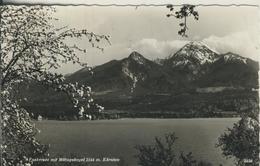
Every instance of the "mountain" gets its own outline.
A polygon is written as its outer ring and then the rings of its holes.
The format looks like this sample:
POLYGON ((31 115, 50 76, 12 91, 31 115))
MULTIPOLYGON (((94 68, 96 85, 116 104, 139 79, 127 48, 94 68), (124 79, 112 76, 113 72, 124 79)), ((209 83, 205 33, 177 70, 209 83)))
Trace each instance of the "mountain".
POLYGON ((217 53, 204 44, 200 42, 190 42, 184 46, 178 51, 177 52, 170 55, 165 63, 165 65, 173 67, 173 68, 181 66, 188 66, 192 65, 201 66, 205 64, 209 64, 214 62, 219 57, 217 53))
POLYGON ((190 42, 183 47, 178 51, 176 53, 172 54, 164 61, 164 65, 166 69, 172 76, 176 78, 184 85, 195 87, 210 87, 219 86, 252 87, 256 88, 258 85, 258 73, 259 67, 257 62, 230 52, 224 54, 220 54, 210 48, 201 42, 190 42))
MULTIPOLYGON (((93 76, 89 70, 82 69, 71 75, 66 78, 70 82, 77 82, 91 85, 94 89, 94 91, 99 92, 105 91, 108 92, 117 92, 132 93, 136 91, 135 89, 139 89, 139 92, 149 87, 154 88, 149 85, 151 81, 155 82, 159 79, 164 79, 168 82, 167 78, 170 78, 164 70, 162 66, 159 65, 154 62, 147 59, 137 52, 132 52, 128 57, 121 60, 113 60, 109 62, 102 65, 96 67, 92 69, 93 76)), ((160 87, 155 87, 156 89, 160 87)))
POLYGON ((250 97, 254 101, 258 100, 258 97, 251 94, 251 88, 258 88, 258 63, 252 60, 245 58, 233 53, 220 54, 215 51, 204 44, 200 42, 190 42, 175 53, 170 54, 166 59, 160 59, 153 61, 148 60, 142 55, 137 52, 131 53, 128 57, 121 60, 114 60, 96 67, 93 69, 94 75, 89 74, 90 72, 83 69, 69 76, 67 81, 76 81, 83 83, 90 84, 94 89, 94 94, 98 102, 105 106, 107 109, 132 110, 172 110, 176 109, 183 110, 182 106, 193 107, 197 104, 199 105, 211 98, 210 103, 220 103, 224 102, 229 103, 229 108, 233 107, 233 103, 234 97, 240 98, 233 93, 240 93, 244 95, 241 99, 242 103, 250 97), (201 99, 201 93, 206 93, 203 99, 201 99), (193 103, 187 99, 192 97, 193 103), (252 96, 248 97, 249 93, 252 96))
MULTIPOLYGON (((119 110, 125 112, 126 116, 140 117, 155 116, 159 111, 160 116, 164 116, 169 113, 174 116, 200 116, 205 115, 214 116, 208 114, 208 110, 215 112, 219 116, 226 112, 230 112, 238 110, 237 106, 251 107, 252 103, 258 103, 258 94, 251 89, 258 89, 258 75, 259 67, 257 62, 230 52, 221 55, 201 42, 190 42, 175 53, 170 54, 166 59, 160 59, 152 61, 135 51, 125 58, 118 60, 112 60, 104 64, 94 67, 91 72, 87 67, 66 76, 66 82, 77 82, 81 84, 86 84, 92 86, 94 99, 107 110, 119 110)), ((54 92, 50 90, 45 90, 41 87, 26 85, 31 99, 37 99, 33 103, 25 104, 28 108, 33 108, 31 112, 40 111, 43 116, 58 117, 60 114, 68 116, 75 114, 69 105, 65 95, 54 95, 54 92)))
POLYGON ((169 73, 177 79, 178 79, 181 84, 179 84, 176 86, 186 85, 186 87, 190 87, 191 85, 187 83, 198 79, 208 71, 211 64, 215 62, 219 57, 219 55, 214 51, 207 46, 203 44, 200 42, 190 42, 184 46, 178 51, 177 52, 170 55, 164 62, 164 66, 168 72, 169 73))
POLYGON ((155 61, 149 60, 139 53, 135 51, 133 52, 127 57, 121 60, 114 60, 99 66, 93 68, 93 75, 86 67, 68 76, 67 79, 70 82, 77 82, 89 85, 93 87, 95 92, 100 93, 115 92, 115 93, 135 95, 157 93, 177 93, 203 87, 225 86, 244 87, 249 87, 256 88, 258 85, 257 79, 258 75, 258 63, 233 53, 219 54, 207 46, 200 42, 191 42, 183 46, 178 52, 171 54, 168 58, 155 61))
POLYGON ((258 78, 259 64, 256 62, 247 58, 242 57, 236 54, 229 52, 228 53, 220 55, 218 59, 211 65, 207 73, 200 78, 197 82, 199 86, 207 87, 208 86, 222 86, 252 88, 258 88, 258 78))

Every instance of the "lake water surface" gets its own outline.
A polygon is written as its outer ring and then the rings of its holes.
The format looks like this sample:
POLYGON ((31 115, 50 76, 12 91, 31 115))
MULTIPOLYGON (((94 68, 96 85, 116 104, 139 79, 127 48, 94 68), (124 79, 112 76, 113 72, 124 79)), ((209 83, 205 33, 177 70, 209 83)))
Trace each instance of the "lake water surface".
POLYGON ((209 161, 215 165, 223 164, 224 165, 230 166, 234 165, 232 159, 225 159, 221 154, 221 150, 215 147, 218 137, 225 131, 227 127, 232 127, 233 123, 237 122, 239 118, 203 118, 199 119, 128 119, 110 120, 88 121, 44 121, 36 122, 36 127, 41 130, 37 137, 42 143, 51 145, 49 150, 51 155, 60 154, 79 154, 86 157, 100 157, 121 158, 130 166, 138 165, 134 156, 138 153, 133 146, 140 144, 152 144, 156 135, 162 137, 165 133, 174 132, 178 138, 176 144, 176 151, 190 152, 191 151, 195 158, 209 161))

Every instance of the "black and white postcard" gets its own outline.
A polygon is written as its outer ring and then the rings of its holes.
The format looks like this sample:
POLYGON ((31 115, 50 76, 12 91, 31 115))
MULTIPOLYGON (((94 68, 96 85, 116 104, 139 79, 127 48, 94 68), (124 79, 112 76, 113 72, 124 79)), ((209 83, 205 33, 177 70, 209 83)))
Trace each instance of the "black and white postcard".
POLYGON ((255 166, 259 165, 259 96, 260 12, 257 1, 181 1, 130 1, 124 2, 116 1, 90 1, 76 0, 34 1, 2 0, 0 10, 1 49, 0 58, 1 126, 1 165, 6 166, 255 166))

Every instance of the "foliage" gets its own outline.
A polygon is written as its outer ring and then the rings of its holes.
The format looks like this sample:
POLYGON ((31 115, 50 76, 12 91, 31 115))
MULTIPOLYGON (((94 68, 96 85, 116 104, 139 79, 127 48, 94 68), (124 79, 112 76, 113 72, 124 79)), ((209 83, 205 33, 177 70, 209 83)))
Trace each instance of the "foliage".
POLYGON ((248 161, 252 163, 252 165, 259 165, 259 131, 258 110, 257 108, 242 114, 241 120, 234 124, 232 128, 228 128, 226 132, 221 135, 218 139, 217 147, 221 147, 223 155, 227 157, 227 158, 231 157, 235 157, 237 159, 237 163, 235 163, 239 166, 243 166, 244 165, 246 161, 248 161))
POLYGON ((19 108, 19 105, 15 101, 11 100, 9 91, 4 91, 1 96, 3 100, 3 107, 1 111, 2 119, 2 134, 4 141, 1 146, 2 150, 2 159, 3 165, 14 165, 18 163, 22 165, 28 163, 29 158, 38 157, 46 152, 46 146, 41 145, 35 138, 34 136, 37 132, 33 124, 31 123, 29 115, 24 108, 19 108))
POLYGON ((183 5, 179 10, 174 12, 174 8, 172 4, 168 5, 165 7, 169 8, 169 9, 171 13, 170 13, 165 16, 169 17, 173 16, 178 19, 183 20, 180 24, 179 22, 180 29, 181 28, 178 32, 178 34, 182 36, 183 37, 187 37, 186 31, 188 30, 187 23, 187 17, 192 16, 193 16, 195 20, 197 20, 199 19, 199 15, 197 11, 194 10, 195 6, 193 5, 183 5))
POLYGON ((29 115, 25 109, 20 107, 18 101, 24 99, 16 99, 14 86, 23 82, 30 80, 35 81, 64 93, 69 97, 74 107, 78 108, 79 116, 88 116, 93 109, 100 111, 103 108, 95 104, 91 96, 91 89, 89 86, 69 83, 66 83, 64 77, 60 74, 49 72, 58 68, 63 63, 76 63, 82 65, 86 65, 81 63, 77 55, 79 52, 86 53, 85 49, 80 48, 76 45, 70 45, 65 42, 72 38, 87 38, 92 47, 102 50, 98 43, 109 40, 109 36, 103 35, 98 35, 85 29, 81 30, 71 29, 64 27, 58 28, 53 26, 52 22, 57 20, 51 16, 55 9, 51 7, 35 6, 1 6, 0 10, 1 20, 1 36, 0 40, 1 44, 0 71, 1 80, 0 84, 1 88, 1 115, 2 121, 1 121, 3 140, 1 147, 3 154, 3 165, 30 165, 30 158, 44 154, 46 147, 42 146, 34 137, 37 131, 30 119, 29 115))
POLYGON ((182 162, 182 166, 190 166, 196 163, 196 160, 194 160, 191 152, 189 152, 189 153, 185 155, 186 154, 181 153, 180 158, 182 162))
POLYGON ((136 146, 136 148, 139 152, 140 153, 136 156, 138 159, 138 164, 142 166, 159 166, 157 165, 164 166, 210 166, 211 164, 203 161, 197 162, 192 155, 192 153, 190 152, 186 154, 185 155, 182 151, 179 157, 179 161, 176 157, 177 157, 174 145, 177 139, 177 138, 174 133, 168 133, 167 135, 166 133, 163 141, 161 138, 155 137, 155 144, 153 145, 140 145, 136 146))
POLYGON ((174 144, 177 138, 174 133, 170 133, 172 134, 166 134, 165 137, 165 145, 160 138, 156 137, 155 138, 155 145, 140 145, 136 146, 136 148, 139 152, 139 154, 137 156, 139 165, 146 166, 159 166, 157 165, 164 166, 169 166, 173 164, 174 162, 175 157, 174 150, 174 144))

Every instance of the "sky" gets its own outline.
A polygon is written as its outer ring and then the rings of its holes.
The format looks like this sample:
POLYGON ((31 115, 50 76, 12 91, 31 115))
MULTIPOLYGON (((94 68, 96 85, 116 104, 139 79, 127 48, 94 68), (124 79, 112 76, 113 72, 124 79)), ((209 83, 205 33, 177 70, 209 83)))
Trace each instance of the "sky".
MULTIPOLYGON (((87 29, 95 33, 100 34, 111 35, 110 39, 111 45, 107 43, 99 44, 104 48, 104 52, 90 47, 87 39, 77 39, 69 41, 69 44, 76 44, 83 48, 87 49, 87 55, 79 54, 81 61, 87 63, 91 66, 99 65, 107 62, 113 59, 121 59, 127 57, 132 51, 136 51, 140 53, 145 57, 152 60, 158 58, 164 58, 175 52, 190 41, 200 41, 206 44, 211 48, 220 53, 233 52, 257 61, 260 54, 259 46, 260 48, 260 15, 259 8, 255 7, 222 7, 216 6, 206 7, 200 6, 195 8, 199 13, 199 20, 195 21, 192 17, 188 19, 188 37, 182 37, 177 34, 180 21, 172 17, 168 18, 165 15, 170 12, 165 6, 161 7, 99 7, 77 6, 56 6, 57 12, 53 15, 60 20, 53 23, 55 26, 60 27, 67 25, 72 28, 87 29)), ((80 66, 69 64, 65 64, 57 71, 64 74, 71 73, 81 68, 80 66)))
MULTIPOLYGON (((76 28, 80 29, 85 28, 98 34, 110 35, 111 45, 107 43, 101 43, 101 46, 104 47, 104 52, 90 47, 89 43, 85 39, 69 41, 77 44, 83 48, 87 48, 87 55, 79 55, 82 61, 87 63, 91 66, 99 65, 107 62, 113 59, 121 59, 127 57, 132 51, 136 51, 140 53, 145 57, 152 60, 158 58, 164 58, 175 52, 190 41, 200 41, 206 44, 213 49, 220 53, 233 52, 245 57, 248 57, 254 60, 258 60, 259 53, 260 19, 259 9, 256 7, 196 7, 199 14, 199 20, 195 21, 192 17, 188 19, 188 38, 182 37, 177 34, 179 21, 173 17, 167 18, 166 15, 170 11, 165 7, 107 7, 67 6, 56 6, 57 12, 53 15, 60 20, 54 23, 57 27, 67 25, 72 28, 76 28)), ((58 71, 64 73, 71 73, 81 68, 77 66, 71 64, 67 64, 62 66, 58 71)))

